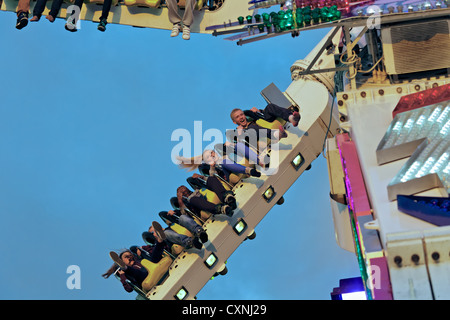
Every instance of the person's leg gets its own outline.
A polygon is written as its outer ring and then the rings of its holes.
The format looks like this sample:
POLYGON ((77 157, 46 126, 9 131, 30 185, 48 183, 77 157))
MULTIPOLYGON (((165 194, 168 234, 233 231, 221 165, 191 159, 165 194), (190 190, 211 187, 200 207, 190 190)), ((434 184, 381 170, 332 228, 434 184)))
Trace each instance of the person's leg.
POLYGON ((29 21, 38 21, 42 15, 43 11, 44 11, 47 0, 37 0, 35 6, 33 10, 33 16, 31 20, 29 21))
POLYGON ((199 235, 203 230, 202 226, 196 223, 194 219, 187 215, 182 215, 179 217, 178 224, 184 227, 190 231, 194 236, 199 236, 199 235))
POLYGON ((178 233, 170 229, 166 229, 164 232, 168 241, 172 243, 180 245, 188 249, 192 247, 193 245, 193 239, 187 236, 178 233))
POLYGON ((162 255, 164 251, 164 242, 157 242, 155 246, 154 246, 149 258, 150 258, 150 261, 154 263, 158 263, 162 258, 162 255))
POLYGON ((181 18, 178 13, 178 7, 177 0, 166 0, 166 4, 168 8, 168 15, 169 21, 173 24, 180 24, 182 19, 181 18))
POLYGON ((125 271, 124 271, 126 275, 128 275, 135 279, 137 283, 136 283, 140 288, 141 286, 141 284, 145 279, 148 275, 148 270, 143 267, 140 269, 139 269, 132 267, 127 267, 125 271))
POLYGON ((63 0, 53 0, 53 1, 49 14, 48 13, 47 18, 50 22, 54 22, 55 19, 58 15, 62 5, 63 0))
POLYGON ((194 20, 194 9, 196 4, 196 0, 186 0, 185 4, 185 8, 184 13, 182 20, 183 25, 189 27, 191 26, 194 20))
POLYGON ((26 13, 28 14, 30 7, 30 0, 19 0, 17 10, 16 9, 18 15, 21 13, 26 13))
POLYGON ((222 184, 218 178, 214 176, 209 176, 206 181, 206 187, 210 190, 214 192, 218 196, 219 200, 223 203, 225 202, 225 198, 227 194, 227 191, 222 184))
POLYGON ((30 0, 19 0, 18 6, 16 12, 17 10, 17 17, 16 28, 20 30, 21 29, 25 27, 28 23, 28 17, 30 6, 30 0))
POLYGON ((72 32, 78 31, 76 27, 79 20, 79 19, 83 4, 83 0, 75 0, 75 1, 74 5, 69 6, 68 9, 70 8, 73 10, 68 10, 68 16, 67 21, 65 25, 65 29, 72 32))
POLYGON ((189 203, 191 206, 200 211, 203 210, 214 214, 217 213, 217 205, 214 204, 208 201, 204 198, 199 196, 195 196, 191 198, 190 197, 189 203))
POLYGON ((300 119, 300 114, 297 112, 292 112, 291 110, 277 106, 277 105, 271 103, 269 104, 268 104, 264 110, 264 119, 270 122, 274 121, 278 116, 287 122, 291 122, 295 127, 297 126, 300 119))
POLYGON ((274 121, 277 117, 279 117, 286 121, 289 121, 289 117, 292 113, 291 111, 285 108, 282 108, 274 104, 270 103, 265 107, 263 114, 264 114, 265 121, 266 120, 270 122, 274 121))
POLYGON ((112 5, 112 0, 104 0, 104 2, 102 8, 102 13, 100 17, 100 20, 107 19, 112 5))

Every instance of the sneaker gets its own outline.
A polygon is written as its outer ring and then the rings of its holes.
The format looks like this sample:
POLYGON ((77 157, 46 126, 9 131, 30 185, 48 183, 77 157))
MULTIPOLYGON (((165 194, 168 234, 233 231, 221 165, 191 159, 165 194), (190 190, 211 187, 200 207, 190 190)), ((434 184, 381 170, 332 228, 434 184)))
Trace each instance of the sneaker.
POLYGON ((190 27, 188 26, 183 26, 183 31, 182 38, 185 40, 189 40, 190 38, 190 27))
POLYGON ((55 17, 54 17, 51 15, 47 15, 46 18, 48 20, 52 23, 55 21, 55 17))
POLYGON ((233 211, 231 207, 228 205, 222 205, 221 209, 221 213, 226 215, 230 217, 233 215, 233 211))
POLYGON ((208 237, 207 233, 203 230, 199 233, 199 238, 202 243, 206 243, 208 241, 208 237))
POLYGON ((250 173, 251 176, 256 177, 260 177, 261 175, 261 173, 255 169, 253 168, 251 168, 250 173))
POLYGON ((29 20, 32 22, 36 22, 40 20, 40 16, 35 15, 29 20))
POLYGON ((291 116, 291 121, 290 121, 294 127, 297 127, 301 117, 299 113, 300 112, 295 111, 291 116))
POLYGON ((100 19, 100 22, 97 28, 98 30, 102 32, 106 31, 107 20, 106 19, 102 19, 101 21, 100 19))
POLYGON ((166 234, 165 236, 164 230, 158 222, 154 221, 153 220, 152 224, 154 231, 157 237, 158 237, 163 240, 167 239, 166 238, 166 234))
POLYGON ((76 24, 75 24, 71 21, 67 21, 65 25, 65 29, 68 31, 72 32, 76 32, 77 31, 76 24))
POLYGON ((237 205, 236 206, 236 201, 235 197, 232 193, 228 193, 225 197, 224 202, 229 205, 232 209, 236 209, 237 205))
POLYGON ((175 37, 178 36, 178 35, 181 30, 181 26, 178 24, 174 24, 172 30, 171 34, 170 35, 171 37, 175 37))
POLYGON ((22 12, 20 13, 19 13, 16 24, 16 28, 20 30, 21 29, 27 26, 28 22, 28 12, 22 12))
POLYGON ((198 238, 194 238, 193 241, 193 246, 197 249, 201 249, 203 245, 199 240, 198 238))
POLYGON ((127 267, 124 262, 119 256, 116 252, 112 251, 109 254, 112 260, 123 270, 125 270, 127 267))

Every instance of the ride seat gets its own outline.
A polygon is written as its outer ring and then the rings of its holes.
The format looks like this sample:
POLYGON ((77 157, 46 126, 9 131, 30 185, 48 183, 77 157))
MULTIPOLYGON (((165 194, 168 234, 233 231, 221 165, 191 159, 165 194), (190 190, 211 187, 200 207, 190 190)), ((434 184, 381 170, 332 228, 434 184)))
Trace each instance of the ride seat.
POLYGON ((152 8, 159 8, 161 4, 161 0, 124 0, 124 4, 127 6, 140 6, 152 8))
POLYGON ((165 255, 158 263, 154 263, 146 259, 141 260, 141 264, 147 269, 148 275, 142 283, 142 288, 145 293, 149 291, 163 280, 165 274, 168 272, 169 268, 173 261, 171 257, 165 255))

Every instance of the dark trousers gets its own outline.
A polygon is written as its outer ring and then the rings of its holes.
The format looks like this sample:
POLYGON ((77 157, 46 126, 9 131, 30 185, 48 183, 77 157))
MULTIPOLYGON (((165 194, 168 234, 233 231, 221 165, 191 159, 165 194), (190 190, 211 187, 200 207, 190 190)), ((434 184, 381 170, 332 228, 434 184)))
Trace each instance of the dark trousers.
MULTIPOLYGON (((79 11, 77 13, 73 8, 72 12, 69 12, 69 9, 67 13, 68 17, 73 17, 74 19, 73 23, 76 23, 79 19, 79 15, 81 12, 81 11, 83 4, 83 0, 75 0, 74 4, 73 5, 78 7, 79 9, 79 11)), ((56 0, 59 1, 63 1, 61 0, 56 0)), ((70 8, 70 7, 71 6, 67 7, 70 8)))
MULTIPOLYGON (((204 210, 212 213, 216 213, 216 204, 207 201, 204 197, 200 196, 195 196, 190 199, 189 204, 193 207, 195 211, 199 211, 204 210)), ((222 203, 224 202, 225 195, 227 191, 223 186, 218 178, 214 176, 207 177, 206 185, 207 189, 208 189, 214 192, 222 203)))
POLYGON ((104 2, 102 8, 102 13, 100 19, 101 20, 105 19, 106 20, 110 11, 112 4, 112 0, 104 0, 104 2))
POLYGON ((135 284, 140 288, 142 288, 141 284, 145 279, 148 275, 148 274, 147 270, 143 267, 139 269, 134 267, 129 267, 125 270, 125 274, 129 280, 135 284))
POLYGON ((291 111, 285 108, 280 107, 274 104, 271 103, 266 106, 264 110, 263 109, 264 119, 269 122, 275 121, 274 120, 278 117, 279 117, 288 122, 289 121, 289 117, 292 113, 291 111))
MULTIPOLYGON (((45 8, 47 0, 37 0, 36 4, 33 10, 33 16, 37 16, 40 18, 45 8)), ((56 18, 59 12, 62 5, 63 0, 54 0, 51 7, 49 14, 55 18, 56 18)))

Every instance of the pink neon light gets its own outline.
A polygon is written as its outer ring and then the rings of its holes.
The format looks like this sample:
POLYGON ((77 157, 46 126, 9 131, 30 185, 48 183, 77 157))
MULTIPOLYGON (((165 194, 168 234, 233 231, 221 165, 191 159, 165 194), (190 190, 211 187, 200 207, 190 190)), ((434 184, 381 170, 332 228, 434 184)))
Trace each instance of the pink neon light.
POLYGON ((348 136, 348 134, 343 134, 336 136, 336 138, 339 149, 345 174, 345 181, 348 193, 350 207, 355 214, 366 212, 371 210, 363 178, 355 145, 348 136))

